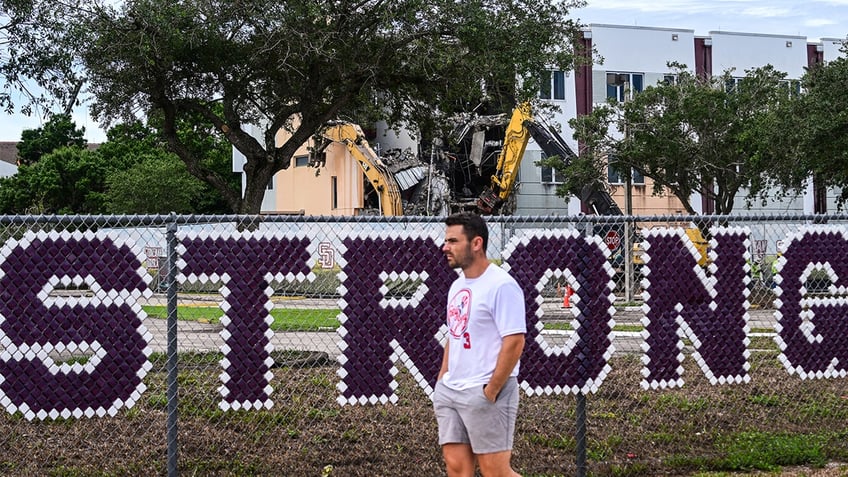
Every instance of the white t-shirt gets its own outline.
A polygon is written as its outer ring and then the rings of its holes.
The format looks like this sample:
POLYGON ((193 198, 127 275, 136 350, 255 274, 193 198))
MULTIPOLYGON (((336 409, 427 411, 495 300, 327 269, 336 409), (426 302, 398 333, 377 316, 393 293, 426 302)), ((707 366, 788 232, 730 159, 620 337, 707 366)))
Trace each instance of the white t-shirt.
MULTIPOLYGON (((448 294, 447 313, 448 338, 449 344, 448 370, 442 379, 443 384, 456 390, 487 384, 495 368, 503 337, 514 334, 526 333, 526 324, 524 295, 515 279, 500 267, 490 264, 480 277, 468 280, 462 273, 453 283, 448 294)), ((517 363, 510 376, 517 376, 520 367, 517 363)))

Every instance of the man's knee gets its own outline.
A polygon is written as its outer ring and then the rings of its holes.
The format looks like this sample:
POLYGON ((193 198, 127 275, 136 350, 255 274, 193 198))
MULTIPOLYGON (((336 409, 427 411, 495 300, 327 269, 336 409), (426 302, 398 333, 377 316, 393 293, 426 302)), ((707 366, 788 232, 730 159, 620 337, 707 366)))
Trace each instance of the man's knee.
POLYGON ((475 458, 470 446, 471 445, 455 443, 457 444, 447 444, 443 445, 443 455, 448 476, 453 477, 473 477, 475 472, 475 458))
POLYGON ((477 458, 483 477, 520 477, 520 474, 513 471, 510 464, 511 456, 511 451, 504 451, 486 454, 478 454, 477 458))

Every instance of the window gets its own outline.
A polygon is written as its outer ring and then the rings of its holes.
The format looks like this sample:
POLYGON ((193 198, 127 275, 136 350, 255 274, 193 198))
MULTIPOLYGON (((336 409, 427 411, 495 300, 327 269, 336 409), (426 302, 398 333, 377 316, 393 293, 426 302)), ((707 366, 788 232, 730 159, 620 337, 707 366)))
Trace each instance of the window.
MULTIPOLYGON (((608 166, 607 165, 608 180, 609 184, 625 184, 626 177, 616 168, 616 160, 615 156, 610 156, 608 166)), ((631 185, 645 185, 645 180, 644 175, 633 169, 631 169, 631 185)))
POLYGON ((338 195, 337 184, 338 186, 337 176, 331 176, 331 209, 338 209, 338 195))
MULTIPOLYGON (((562 177, 558 177, 558 173, 554 167, 548 166, 540 166, 541 183, 546 184, 559 184, 563 182, 562 177)), ((541 154, 541 159, 546 159, 547 155, 543 152, 541 154)))
POLYGON ((677 76, 672 74, 667 74, 669 75, 664 75, 663 78, 662 83, 666 85, 675 85, 677 81, 677 76))
POLYGON ((731 93, 735 92, 743 78, 741 77, 731 77, 726 80, 725 85, 726 92, 731 93))
POLYGON ((606 76, 607 98, 616 100, 622 102, 633 97, 633 94, 643 91, 644 74, 640 73, 622 73, 608 72, 606 76))
POLYGON ((542 71, 540 75, 540 84, 539 99, 551 99, 552 91, 551 85, 552 79, 552 71, 542 71))
POLYGON ((308 155, 301 155, 295 157, 295 167, 303 167, 308 166, 309 162, 309 158, 308 155))
POLYGON ((555 71, 543 71, 540 76, 540 88, 539 95, 540 99, 544 99, 565 100, 565 72, 557 70, 555 71))
POLYGON ((801 92, 801 84, 799 80, 781 80, 780 83, 781 86, 787 88, 791 96, 799 96, 801 92))

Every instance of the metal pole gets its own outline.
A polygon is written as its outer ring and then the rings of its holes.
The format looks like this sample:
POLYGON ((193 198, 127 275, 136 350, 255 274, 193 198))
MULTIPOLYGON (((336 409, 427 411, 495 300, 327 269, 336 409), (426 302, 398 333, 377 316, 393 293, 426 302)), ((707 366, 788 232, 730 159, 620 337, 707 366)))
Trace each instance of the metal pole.
MULTIPOLYGON (((575 462, 577 470, 576 477, 586 477, 587 473, 587 451, 586 436, 587 428, 586 405, 586 396, 581 392, 576 393, 576 431, 575 435, 576 443, 576 453, 575 462)), ((586 226, 585 232, 590 238, 593 234, 593 225, 590 221, 586 226)))
POLYGON ((632 214, 632 170, 627 172, 625 180, 625 213, 627 217, 624 224, 624 250, 625 282, 625 303, 631 303, 633 300, 633 276, 632 231, 632 224, 629 218, 632 214))
POLYGON ((586 423, 586 396, 581 392, 576 395, 576 474, 577 477, 586 477, 587 473, 587 455, 586 434, 587 430, 586 423))
MULTIPOLYGON (((624 255, 625 277, 625 302, 629 304, 633 301, 633 284, 632 239, 631 235, 632 231, 632 223, 626 218, 624 226, 624 255)), ((628 167, 625 176, 625 215, 629 217, 632 216, 632 168, 628 167)), ((628 101, 630 94, 630 86, 629 82, 624 82, 624 103, 628 101)), ((625 142, 629 140, 629 130, 625 122, 624 131, 625 142)))
POLYGON ((177 256, 177 241, 176 237, 177 225, 175 220, 176 214, 171 214, 172 221, 168 222, 166 230, 167 244, 167 265, 166 280, 167 310, 167 360, 166 364, 167 380, 167 471, 169 477, 176 477, 178 473, 178 388, 177 380, 178 376, 177 305, 176 266, 177 256))

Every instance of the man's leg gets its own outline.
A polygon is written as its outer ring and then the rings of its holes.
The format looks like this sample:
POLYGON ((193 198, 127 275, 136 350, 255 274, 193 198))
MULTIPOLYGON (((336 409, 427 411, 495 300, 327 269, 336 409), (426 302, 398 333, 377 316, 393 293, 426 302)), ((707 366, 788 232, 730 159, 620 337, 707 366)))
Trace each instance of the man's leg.
POLYGON ((461 443, 447 443, 442 446, 443 454, 448 477, 473 477, 475 473, 475 458, 470 445, 461 443))
POLYGON ((510 462, 511 451, 505 451, 476 455, 483 477, 520 477, 520 475, 512 470, 510 462))

